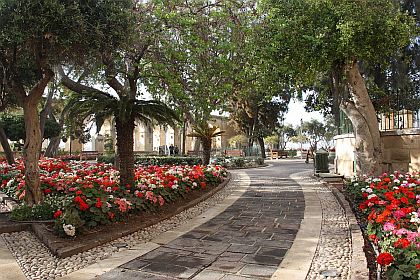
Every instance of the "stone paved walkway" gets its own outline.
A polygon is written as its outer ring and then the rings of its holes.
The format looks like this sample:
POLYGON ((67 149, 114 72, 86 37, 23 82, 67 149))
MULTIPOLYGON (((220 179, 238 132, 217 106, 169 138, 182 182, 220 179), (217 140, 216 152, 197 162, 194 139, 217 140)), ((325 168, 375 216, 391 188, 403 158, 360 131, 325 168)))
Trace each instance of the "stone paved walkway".
POLYGON ((275 272, 292 245, 304 216, 305 204, 304 196, 301 187, 294 181, 288 178, 290 174, 309 167, 303 163, 296 161, 295 163, 282 165, 281 162, 276 162, 273 167, 246 170, 246 174, 250 177, 250 185, 243 195, 222 213, 185 234, 94 279, 225 279, 269 279, 275 272))

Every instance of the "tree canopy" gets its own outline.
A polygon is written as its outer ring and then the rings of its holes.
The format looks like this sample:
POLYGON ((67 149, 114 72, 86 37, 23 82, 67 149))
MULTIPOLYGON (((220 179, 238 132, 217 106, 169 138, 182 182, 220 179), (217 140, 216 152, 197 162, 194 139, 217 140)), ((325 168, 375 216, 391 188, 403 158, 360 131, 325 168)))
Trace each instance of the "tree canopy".
POLYGON ((362 173, 372 172, 376 174, 382 172, 380 161, 382 153, 379 130, 374 107, 368 93, 366 83, 359 70, 359 63, 370 65, 387 63, 383 57, 397 54, 403 48, 410 44, 417 34, 417 27, 412 16, 405 12, 401 11, 398 1, 388 0, 381 1, 371 0, 364 1, 352 0, 339 1, 335 0, 318 1, 314 0, 263 0, 262 5, 266 15, 264 20, 265 30, 266 57, 281 69, 287 79, 296 89, 303 89, 314 85, 322 74, 331 73, 334 98, 336 101, 338 93, 343 95, 340 107, 353 123, 356 138, 357 170, 362 173))

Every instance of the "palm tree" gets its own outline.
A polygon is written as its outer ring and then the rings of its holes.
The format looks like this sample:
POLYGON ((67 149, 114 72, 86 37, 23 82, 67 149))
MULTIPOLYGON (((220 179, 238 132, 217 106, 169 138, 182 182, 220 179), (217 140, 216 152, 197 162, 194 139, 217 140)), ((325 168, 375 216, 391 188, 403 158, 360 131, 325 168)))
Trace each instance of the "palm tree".
POLYGON ((80 118, 84 120, 93 116, 99 131, 105 119, 114 117, 116 130, 116 141, 117 151, 116 155, 120 173, 120 186, 134 185, 135 181, 134 170, 134 154, 133 147, 134 143, 133 134, 135 126, 135 120, 147 123, 153 120, 159 123, 174 125, 174 120, 178 120, 178 117, 174 111, 162 102, 154 100, 145 100, 131 99, 126 95, 114 96, 101 91, 94 94, 82 94, 76 93, 72 95, 70 102, 70 109, 69 117, 80 118))
POLYGON ((211 147, 212 143, 212 139, 216 137, 225 133, 227 131, 221 131, 223 130, 216 132, 216 130, 220 128, 216 125, 211 126, 206 122, 204 123, 200 123, 194 126, 193 127, 194 132, 187 135, 187 136, 192 137, 196 137, 200 139, 203 149, 203 157, 202 161, 203 165, 208 165, 210 161, 211 147))

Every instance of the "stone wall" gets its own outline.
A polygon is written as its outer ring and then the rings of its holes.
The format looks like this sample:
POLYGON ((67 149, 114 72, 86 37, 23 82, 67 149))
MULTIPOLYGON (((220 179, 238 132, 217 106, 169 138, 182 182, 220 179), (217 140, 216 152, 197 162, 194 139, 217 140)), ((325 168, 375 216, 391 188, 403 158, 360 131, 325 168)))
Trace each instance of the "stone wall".
MULTIPOLYGON (((411 172, 420 171, 420 130, 416 129, 417 130, 400 130, 381 132, 382 148, 382 171, 385 172, 390 173, 394 171, 407 172, 411 172)), ((349 177, 354 175, 354 138, 353 134, 338 135, 334 138, 336 150, 335 167, 335 173, 349 177)))

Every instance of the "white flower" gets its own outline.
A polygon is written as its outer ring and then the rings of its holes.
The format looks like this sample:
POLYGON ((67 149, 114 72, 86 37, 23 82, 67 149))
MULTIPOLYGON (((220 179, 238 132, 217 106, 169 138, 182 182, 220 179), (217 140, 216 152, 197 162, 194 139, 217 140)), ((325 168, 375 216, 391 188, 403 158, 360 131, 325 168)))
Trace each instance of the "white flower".
POLYGON ((378 178, 375 178, 371 180, 374 182, 379 182, 382 180, 378 178))
POLYGON ((360 185, 358 183, 354 183, 355 188, 356 187, 360 185))
POLYGON ((69 236, 74 236, 75 234, 76 228, 72 225, 71 224, 69 225, 63 224, 63 229, 65 233, 69 236))
POLYGON ((377 196, 376 194, 372 194, 370 195, 366 198, 370 199, 374 197, 378 197, 377 196))
POLYGON ((372 193, 374 191, 370 188, 366 188, 366 192, 368 193, 372 193))
POLYGON ((195 182, 193 182, 193 186, 196 187, 197 185, 197 183, 195 182))
POLYGON ((416 223, 420 223, 420 219, 417 212, 413 212, 410 214, 412 214, 410 222, 416 223))
POLYGON ((397 179, 396 178, 393 182, 397 184, 401 183, 399 182, 401 181, 397 179))

